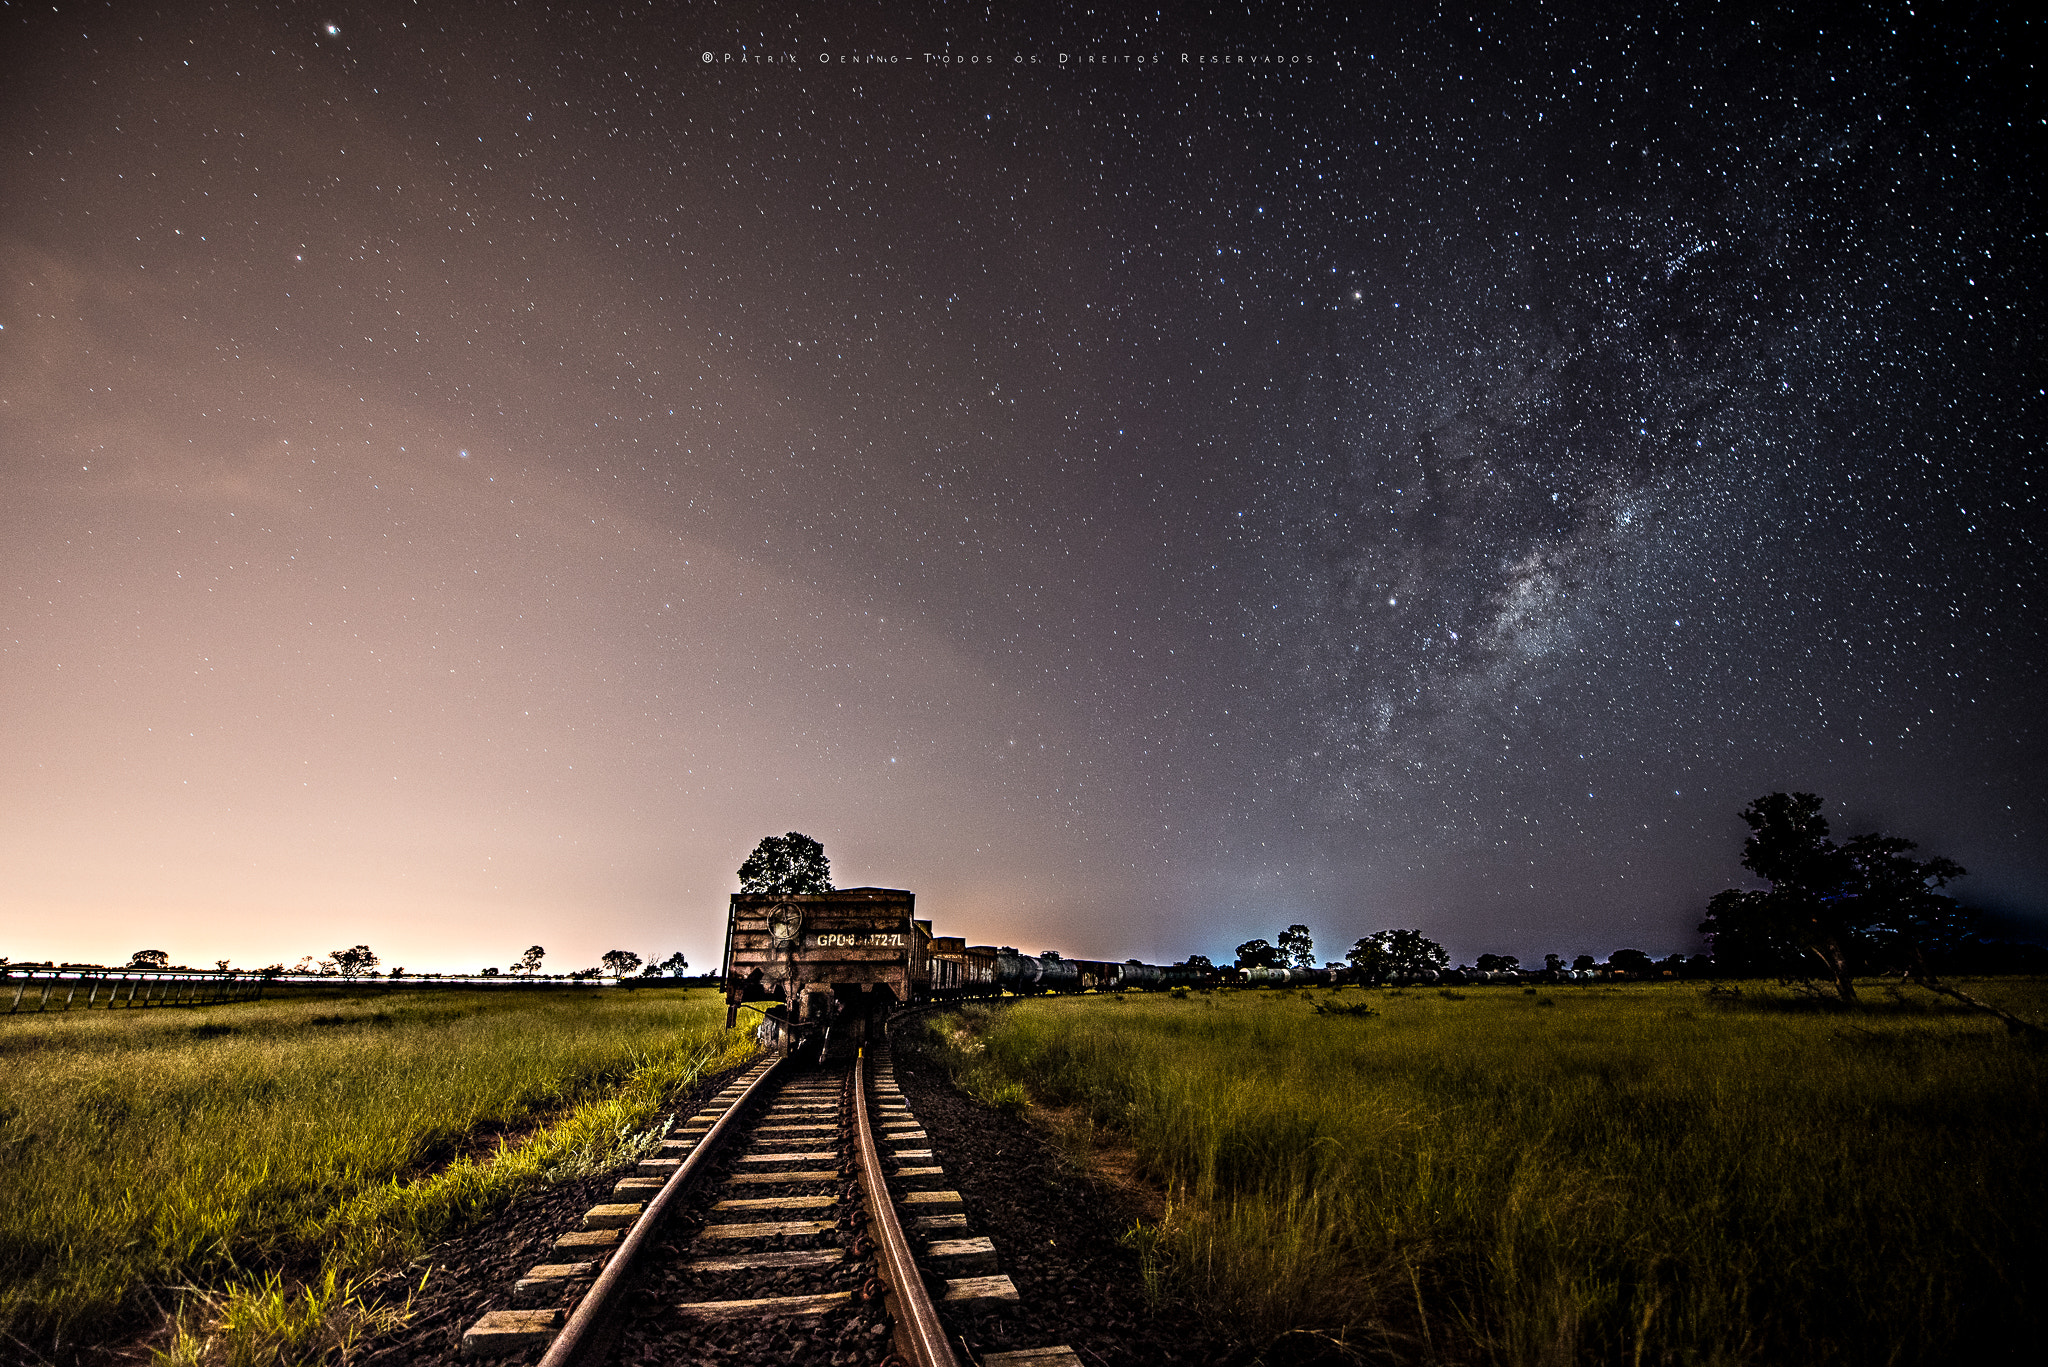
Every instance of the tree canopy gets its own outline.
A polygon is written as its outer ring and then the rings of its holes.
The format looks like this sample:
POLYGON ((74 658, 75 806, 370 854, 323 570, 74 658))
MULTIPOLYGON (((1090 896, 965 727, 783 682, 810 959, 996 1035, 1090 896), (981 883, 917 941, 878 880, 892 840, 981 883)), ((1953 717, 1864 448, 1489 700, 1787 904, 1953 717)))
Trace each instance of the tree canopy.
POLYGON ((641 957, 636 952, 620 949, 615 949, 602 954, 601 961, 606 969, 610 971, 615 978, 619 978, 639 967, 641 963, 641 957))
POLYGON ((1297 923, 1289 926, 1279 934, 1277 948, 1284 964, 1289 967, 1310 968, 1315 966, 1314 948, 1312 936, 1307 925, 1297 923))
POLYGON ((1449 964, 1449 955, 1441 945, 1414 929, 1393 929, 1359 939, 1345 957, 1370 982, 1393 976, 1418 976, 1433 970, 1440 970, 1449 964))
POLYGON ((1638 949, 1625 948, 1612 951, 1608 961, 1611 969, 1641 976, 1650 974, 1654 968, 1654 962, 1647 952, 1638 949))
POLYGON ((347 980, 372 975, 381 960, 366 944, 359 944, 349 948, 332 951, 329 956, 336 970, 347 980))
POLYGON ((802 894, 828 893, 833 891, 829 861, 821 843, 801 833, 792 831, 783 836, 767 836, 762 839, 738 870, 741 893, 802 894))
POLYGON ((1244 970, 1255 968, 1276 968, 1282 966, 1281 950, 1261 938, 1248 941, 1238 946, 1235 952, 1237 969, 1244 970))
POLYGON ((169 957, 167 952, 157 949, 145 949, 133 952, 127 967, 132 969, 159 970, 167 968, 169 964, 169 957))
POLYGON ((1913 859, 1914 841, 1870 832, 1838 846, 1821 811, 1824 800, 1815 794, 1775 792, 1755 799, 1740 814, 1752 832, 1743 845, 1742 865, 1771 884, 1768 890, 1727 889, 1713 897, 1700 930, 1710 937, 1716 962, 1726 970, 1827 977, 1843 1001, 1853 1001, 1855 973, 1891 969, 1926 979, 1972 935, 1974 917, 1941 890, 1966 871, 1949 858, 1913 859))

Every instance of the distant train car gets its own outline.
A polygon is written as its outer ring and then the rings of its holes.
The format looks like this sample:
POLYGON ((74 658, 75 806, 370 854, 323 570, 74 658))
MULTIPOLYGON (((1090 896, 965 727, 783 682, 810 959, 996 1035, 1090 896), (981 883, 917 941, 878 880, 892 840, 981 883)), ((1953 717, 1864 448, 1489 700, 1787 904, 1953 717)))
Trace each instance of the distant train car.
POLYGON ((1163 969, 1132 959, 1120 966, 1119 989, 1153 990, 1163 986, 1163 969))
POLYGON ((998 949, 995 970, 995 980, 999 990, 1020 994, 1031 994, 1042 990, 1040 984, 1042 965, 1038 958, 1023 955, 1013 948, 1005 946, 998 949))
POLYGON ((996 995, 995 972, 996 949, 991 946, 967 946, 963 937, 935 936, 932 941, 933 974, 932 995, 939 998, 976 998, 996 995))
POLYGON ((1081 991, 1081 970, 1078 962, 1041 954, 1037 959, 1040 965, 1039 990, 1066 993, 1081 991))
POLYGON ((1106 993, 1118 990, 1121 979, 1121 965, 1102 961, 1073 960, 1080 978, 1079 990, 1106 993))

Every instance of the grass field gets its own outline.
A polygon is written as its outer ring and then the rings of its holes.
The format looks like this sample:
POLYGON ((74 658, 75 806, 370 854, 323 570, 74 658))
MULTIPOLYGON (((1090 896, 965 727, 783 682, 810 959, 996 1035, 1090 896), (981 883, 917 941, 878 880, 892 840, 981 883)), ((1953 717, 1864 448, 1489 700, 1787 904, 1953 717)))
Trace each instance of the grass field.
MULTIPOLYGON (((714 990, 460 992, 307 989, 275 1000, 200 1009, 17 1017, 0 1023, 0 1333, 43 1353, 133 1326, 144 1312, 203 1303, 216 1361, 284 1361, 373 1326, 376 1312, 353 1301, 351 1286, 368 1272, 406 1259, 533 1184, 626 1160, 649 1143, 662 1098, 706 1072, 737 1065, 753 1045, 723 1033, 723 1002, 714 990)), ((197 1341, 187 1334, 176 1351, 196 1358, 197 1341)))
MULTIPOLYGON (((1941 1363, 2007 1361, 2016 1345, 2041 1342, 2048 1056, 1989 1019, 1907 990, 1844 1013, 1772 985, 1742 984, 1739 997, 1683 986, 1366 990, 1073 998, 969 1009, 933 1028, 968 1090, 998 1102, 1024 1092, 1071 1115, 1069 1139, 1085 1150, 1091 1130, 1134 1146, 1141 1172, 1172 1194, 1165 1218, 1132 1234, 1155 1273, 1213 1303, 1277 1360, 1314 1358, 1508 1364, 1941 1363), (1318 1014, 1314 1008, 1370 1004, 1378 1016, 1318 1014)), ((2048 984, 1994 980, 1971 984, 1983 997, 2038 1020, 2048 1012, 2048 984)))

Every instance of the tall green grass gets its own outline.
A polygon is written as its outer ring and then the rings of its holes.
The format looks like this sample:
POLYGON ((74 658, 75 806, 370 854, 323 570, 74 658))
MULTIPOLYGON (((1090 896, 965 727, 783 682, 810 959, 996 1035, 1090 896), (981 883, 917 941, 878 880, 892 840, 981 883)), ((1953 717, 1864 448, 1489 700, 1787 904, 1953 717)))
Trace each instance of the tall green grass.
POLYGON ((529 1186, 626 1161, 653 1141, 662 1098, 707 1072, 735 1066, 754 1050, 750 1039, 725 1034, 716 992, 665 990, 500 993, 351 991, 179 1012, 40 1016, 0 1022, 0 1332, 46 1348, 106 1334, 148 1308, 171 1309, 182 1297, 209 1312, 178 1341, 223 1339, 222 1360, 275 1361, 378 1324, 381 1311, 354 1297, 364 1275, 412 1256, 529 1186))
MULTIPOLYGON (((1377 1017, 1316 1013, 1306 993, 1232 992, 1190 998, 1077 998, 971 1010, 933 1032, 971 1088, 991 1096, 1010 1084, 1127 1137, 1172 1202, 1165 1220, 1133 1233, 1147 1263, 1230 1316, 1248 1340, 1331 1343, 1423 1361, 1543 1364, 1931 1363, 1989 1359, 2041 1332, 2048 1058, 1989 1019, 1921 996, 1877 1000, 1854 1012, 1820 1009, 1781 989, 1748 985, 1734 998, 1686 985, 1343 993, 1337 1002, 1373 1001, 1377 1017)), ((2048 999, 2041 983, 1980 983, 1974 990, 2037 1018, 2048 999)))

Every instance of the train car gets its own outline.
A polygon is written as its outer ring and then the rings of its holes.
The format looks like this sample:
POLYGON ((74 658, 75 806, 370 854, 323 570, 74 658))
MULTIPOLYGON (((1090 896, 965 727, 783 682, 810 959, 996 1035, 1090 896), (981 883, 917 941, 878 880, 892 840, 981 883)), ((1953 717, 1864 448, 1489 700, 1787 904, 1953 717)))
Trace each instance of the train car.
POLYGON ((867 887, 817 894, 734 894, 731 898, 722 970, 728 997, 728 1027, 744 1004, 776 1003, 762 1008, 778 1028, 800 1035, 810 1026, 838 1026, 841 1038, 862 1039, 869 1023, 901 1004, 931 995, 933 970, 931 923, 914 918, 914 895, 906 890, 867 887))
POLYGON ((1144 964, 1134 958, 1120 966, 1118 989, 1154 990, 1163 985, 1163 969, 1157 966, 1144 964))
POLYGON ((967 946, 964 952, 967 965, 965 972, 968 985, 965 995, 982 998, 999 996, 1001 991, 997 981, 997 947, 989 945, 967 946))
POLYGON ((992 946, 967 946, 963 937, 935 936, 932 940, 932 996, 942 998, 972 998, 996 995, 995 974, 996 949, 992 946))
POLYGON ((998 990, 1021 994, 1038 992, 1042 966, 1039 959, 1021 954, 1012 947, 1004 946, 997 949, 995 979, 998 990))
POLYGON ((1082 990, 1080 962, 1041 954, 1038 958, 1040 969, 1038 987, 1040 991, 1071 993, 1082 990))

